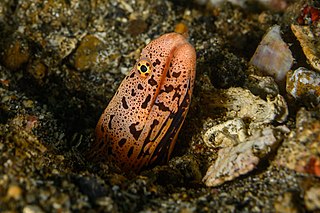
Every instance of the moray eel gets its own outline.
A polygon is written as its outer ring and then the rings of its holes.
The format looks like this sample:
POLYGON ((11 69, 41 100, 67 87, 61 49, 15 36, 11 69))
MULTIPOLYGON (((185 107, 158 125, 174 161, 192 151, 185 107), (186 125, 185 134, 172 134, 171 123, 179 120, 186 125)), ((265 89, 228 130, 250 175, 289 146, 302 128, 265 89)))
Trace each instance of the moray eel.
POLYGON ((168 33, 152 41, 143 49, 140 57, 130 72, 123 80, 114 96, 101 116, 96 127, 96 139, 93 147, 93 151, 97 158, 106 159, 113 161, 124 171, 131 171, 138 172, 142 169, 149 168, 157 164, 161 164, 168 161, 173 149, 180 129, 185 119, 190 104, 196 71, 196 55, 195 50, 185 37, 177 33, 168 33))

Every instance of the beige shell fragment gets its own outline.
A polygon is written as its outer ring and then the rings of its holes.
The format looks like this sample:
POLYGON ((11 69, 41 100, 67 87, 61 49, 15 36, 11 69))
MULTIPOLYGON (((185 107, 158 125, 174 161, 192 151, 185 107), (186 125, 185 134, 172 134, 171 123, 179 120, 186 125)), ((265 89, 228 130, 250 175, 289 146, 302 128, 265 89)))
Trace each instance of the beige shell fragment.
POLYGON ((208 169, 205 176, 204 175, 203 181, 208 187, 217 186, 223 184, 224 182, 232 180, 241 175, 247 173, 255 168, 261 159, 271 152, 275 148, 279 141, 276 135, 274 130, 269 127, 262 130, 256 131, 254 135, 250 137, 244 142, 240 143, 237 145, 229 147, 225 147, 219 150, 217 159, 208 169))
POLYGON ((252 125, 257 126, 261 124, 265 124, 270 123, 274 121, 281 123, 285 121, 288 115, 288 110, 286 102, 284 98, 280 94, 272 98, 267 96, 267 100, 264 100, 258 96, 253 95, 249 90, 241 88, 230 88, 226 90, 219 90, 219 92, 211 96, 211 101, 215 104, 214 108, 222 108, 228 110, 225 112, 226 117, 231 119, 235 118, 250 119, 252 125))
POLYGON ((315 38, 315 37, 310 28, 310 26, 303 26, 291 24, 291 29, 294 34, 300 43, 301 46, 303 51, 311 66, 319 72, 320 72, 320 57, 319 59, 320 53, 320 45, 319 38, 315 38))
POLYGON ((58 52, 57 56, 61 59, 62 59, 68 56, 76 47, 78 41, 77 38, 73 38, 65 36, 59 35, 51 35, 46 38, 48 41, 48 46, 45 48, 51 48, 58 52))
POLYGON ((203 139, 207 146, 216 148, 217 147, 228 147, 236 145, 239 143, 244 141, 247 137, 247 131, 244 123, 242 119, 238 118, 234 118, 236 119, 229 120, 225 122, 212 127, 212 128, 208 129, 203 135, 203 139))
POLYGON ((282 40, 280 33, 280 25, 275 25, 270 28, 263 38, 256 50, 250 61, 250 63, 266 74, 274 77, 277 82, 284 82, 286 74, 290 69, 293 63, 294 59, 288 45, 282 40))

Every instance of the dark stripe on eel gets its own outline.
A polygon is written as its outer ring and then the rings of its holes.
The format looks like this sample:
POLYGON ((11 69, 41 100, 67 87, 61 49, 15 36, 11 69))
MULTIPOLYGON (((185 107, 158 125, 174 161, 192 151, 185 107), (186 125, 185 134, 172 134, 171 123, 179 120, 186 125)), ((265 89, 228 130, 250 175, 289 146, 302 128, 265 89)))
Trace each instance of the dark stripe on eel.
POLYGON ((135 147, 131 146, 127 154, 127 157, 130 158, 133 153, 134 148, 135 147))
POLYGON ((146 109, 147 106, 151 99, 151 95, 149 94, 146 98, 144 102, 141 104, 141 108, 146 109))
POLYGON ((135 90, 133 89, 132 88, 131 95, 131 96, 135 96, 136 94, 135 90))
POLYGON ((160 110, 163 111, 170 111, 170 108, 166 106, 163 102, 159 102, 154 104, 157 105, 160 110))
MULTIPOLYGON (((184 97, 181 104, 178 108, 178 112, 174 114, 170 114, 170 115, 162 125, 161 129, 165 128, 166 127, 166 123, 171 119, 172 119, 171 125, 169 127, 166 132, 166 133, 157 144, 157 146, 153 151, 153 152, 149 158, 149 163, 145 166, 147 167, 151 165, 154 165, 163 163, 167 161, 169 157, 168 154, 168 150, 170 149, 171 143, 176 134, 178 134, 177 130, 178 131, 183 123, 186 114, 189 106, 190 100, 190 94, 191 93, 187 92, 184 97)), ((154 138, 158 138, 160 134, 158 132, 158 135, 154 138)), ((191 87, 188 87, 188 92, 190 88, 191 87)))
POLYGON ((162 92, 169 93, 172 91, 173 91, 174 87, 171 85, 167 85, 169 86, 163 86, 166 88, 164 90, 160 90, 160 93, 158 94, 164 93, 162 92))
MULTIPOLYGON (((137 159, 142 158, 140 157, 152 154, 150 152, 149 153, 151 145, 146 151, 145 149, 146 145, 150 143, 152 143, 155 141, 150 141, 150 137, 152 132, 154 129, 159 123, 160 122, 156 119, 154 119, 152 124, 150 125, 150 129, 146 138, 144 141, 144 142, 137 157, 137 159)), ((158 134, 160 134, 159 132, 158 134)))

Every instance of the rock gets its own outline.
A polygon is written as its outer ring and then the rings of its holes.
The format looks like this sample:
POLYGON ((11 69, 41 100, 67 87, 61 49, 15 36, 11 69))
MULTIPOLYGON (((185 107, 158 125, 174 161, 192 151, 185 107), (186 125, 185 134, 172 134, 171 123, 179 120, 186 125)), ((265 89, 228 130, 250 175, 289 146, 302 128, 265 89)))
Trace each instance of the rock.
POLYGON ((319 186, 314 186, 310 188, 305 192, 304 199, 306 206, 307 210, 310 211, 319 211, 320 209, 320 186, 318 185, 319 186))
POLYGON ((15 70, 19 69, 22 65, 27 63, 29 59, 30 56, 29 47, 27 43, 18 39, 11 42, 4 51, 2 59, 5 66, 6 67, 11 70, 15 70))
POLYGON ((320 73, 315 72, 307 69, 303 67, 301 67, 293 71, 289 71, 287 74, 286 88, 287 92, 297 100, 302 102, 303 103, 308 106, 313 105, 311 104, 316 105, 320 103, 320 73))
POLYGON ((298 111, 296 118, 296 129, 291 131, 288 137, 283 142, 281 147, 278 151, 275 161, 277 166, 285 167, 296 171, 301 173, 305 173, 312 174, 320 178, 320 148, 319 144, 320 138, 320 110, 316 109, 313 111, 308 111, 303 108, 298 111))
MULTIPOLYGON (((312 67, 319 72, 320 72, 320 61, 319 54, 320 56, 319 48, 319 44, 320 45, 318 41, 320 39, 318 35, 313 32, 310 26, 311 25, 305 26, 296 25, 292 24, 291 29, 294 34, 300 43, 301 46, 304 53, 312 67)), ((318 30, 319 30, 319 27, 314 27, 318 30)))
POLYGON ((99 40, 96 36, 92 35, 86 35, 82 40, 74 55, 74 64, 75 68, 79 71, 84 71, 97 66, 103 61, 106 53, 103 53, 103 52, 105 48, 103 42, 99 40))
POLYGON ((239 176, 247 173, 253 170, 259 163, 261 158, 263 158, 268 154, 273 151, 280 141, 277 135, 280 129, 274 130, 268 127, 256 132, 251 136, 246 139, 246 141, 242 142, 237 145, 233 146, 228 146, 223 148, 218 151, 218 157, 216 161, 209 167, 202 181, 208 186, 217 186, 223 184, 224 182, 232 180, 239 176))
POLYGON ((8 198, 12 198, 16 200, 19 200, 21 198, 22 194, 23 191, 22 191, 21 187, 17 186, 19 185, 10 185, 7 192, 7 196, 8 198))
POLYGON ((286 121, 288 114, 288 110, 287 105, 285 99, 281 95, 277 95, 274 97, 267 96, 265 101, 258 96, 253 95, 249 90, 241 88, 230 88, 226 90, 219 90, 208 97, 206 97, 208 102, 208 108, 214 108, 219 111, 221 109, 225 114, 225 118, 230 119, 236 118, 246 119, 250 119, 251 122, 250 125, 258 126, 261 124, 266 124, 275 121, 281 123, 286 121))
POLYGON ((274 201, 275 212, 280 213, 298 213, 300 209, 299 208, 297 205, 296 199, 296 195, 290 192, 286 192, 282 195, 278 196, 275 202, 274 201))
POLYGON ((208 130, 203 134, 203 139, 207 146, 212 147, 218 148, 219 147, 228 147, 236 145, 240 142, 244 142, 247 137, 247 130, 244 123, 242 119, 238 118, 234 118, 236 119, 229 120, 223 123, 214 126, 208 130))
POLYGON ((57 61, 57 62, 60 61, 68 56, 71 52, 75 50, 77 43, 77 38, 65 36, 63 35, 50 34, 46 39, 48 42, 46 47, 44 48, 48 48, 48 51, 51 52, 51 53, 57 61))
POLYGON ((35 205, 28 205, 24 207, 22 211, 24 213, 41 213, 43 212, 41 208, 39 206, 35 205))
POLYGON ((267 96, 275 97, 279 94, 279 90, 278 86, 273 78, 269 76, 260 76, 252 74, 248 76, 248 80, 245 85, 254 95, 258 95, 260 97, 264 99, 266 99, 267 96))
POLYGON ((36 80, 41 81, 42 81, 47 74, 47 66, 39 60, 35 60, 28 64, 27 70, 36 80))

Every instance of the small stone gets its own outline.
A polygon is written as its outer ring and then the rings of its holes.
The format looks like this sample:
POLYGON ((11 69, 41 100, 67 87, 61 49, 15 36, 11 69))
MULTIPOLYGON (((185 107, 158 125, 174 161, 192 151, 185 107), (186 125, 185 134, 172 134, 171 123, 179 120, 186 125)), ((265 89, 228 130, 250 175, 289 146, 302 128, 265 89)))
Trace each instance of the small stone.
POLYGON ((247 81, 245 85, 253 94, 263 98, 264 100, 268 96, 276 97, 279 93, 279 88, 273 77, 267 76, 260 76, 252 74, 250 76, 249 74, 247 81))
POLYGON ((175 27, 174 32, 187 36, 188 36, 188 29, 187 25, 182 22, 181 22, 175 25, 175 27))
POLYGON ((274 204, 275 210, 275 212, 282 213, 296 213, 300 212, 295 201, 295 195, 289 192, 287 192, 282 195, 277 197, 277 198, 274 204))
POLYGON ((79 46, 76 51, 74 60, 74 64, 75 68, 79 71, 84 71, 94 66, 98 63, 100 59, 99 52, 100 51, 104 50, 104 46, 102 42, 96 36, 92 35, 86 35, 82 40, 79 46))
POLYGON ((288 168, 296 171, 300 173, 305 173, 314 175, 320 178, 320 150, 319 146, 320 136, 320 110, 316 109, 313 111, 308 111, 303 108, 297 112, 296 121, 296 129, 290 132, 289 136, 283 141, 282 145, 278 151, 275 162, 276 162, 276 165, 288 168))
POLYGON ((41 213, 43 212, 41 208, 39 206, 33 205, 28 205, 24 207, 22 211, 24 213, 41 213))
POLYGON ((104 211, 107 212, 117 212, 117 206, 112 199, 112 198, 104 196, 105 197, 100 197, 95 200, 96 205, 102 206, 104 207, 104 211))
POLYGON ((320 103, 320 73, 315 72, 302 67, 300 67, 294 71, 290 71, 287 73, 287 77, 286 88, 287 92, 297 100, 301 101, 305 104, 308 105, 312 104, 316 105, 320 103))
POLYGON ((47 46, 44 48, 47 48, 50 53, 51 50, 53 58, 57 59, 56 60, 56 62, 60 62, 62 59, 66 58, 69 54, 75 50, 78 40, 77 38, 65 36, 63 35, 51 34, 46 38, 48 41, 47 46))
POLYGON ((13 185, 9 186, 7 193, 7 197, 10 198, 14 198, 12 199, 18 200, 20 199, 23 191, 22 190, 18 185, 13 185))
POLYGON ((148 26, 146 22, 144 20, 137 18, 139 19, 130 20, 128 24, 128 27, 127 32, 133 36, 136 36, 146 31, 148 26))
POLYGON ((47 72, 47 67, 39 60, 34 60, 36 61, 31 61, 33 62, 29 64, 27 69, 28 71, 35 79, 40 80, 41 80, 46 76, 47 72))
POLYGON ((236 145, 240 142, 243 142, 247 137, 247 130, 244 123, 242 119, 238 118, 233 119, 220 124, 214 126, 205 132, 204 136, 203 134, 203 139, 207 146, 216 148, 219 147, 228 147, 236 145))
POLYGON ((305 192, 304 199, 306 207, 308 211, 319 211, 320 209, 320 186, 315 186, 310 188, 305 192))
POLYGON ((23 100, 22 103, 24 106, 24 107, 29 108, 33 108, 34 106, 34 102, 31 100, 23 100))
POLYGON ((270 123, 274 121, 281 123, 285 121, 288 115, 288 110, 286 102, 284 98, 280 95, 273 97, 267 96, 265 101, 258 96, 253 95, 249 90, 241 88, 230 88, 226 90, 220 90, 212 94, 208 97, 209 107, 215 108, 215 110, 220 110, 225 111, 226 118, 232 118, 237 117, 243 119, 251 119, 251 124, 257 126, 263 124, 270 123), (213 102, 214 106, 210 106, 213 102))
POLYGON ((3 62, 5 66, 6 67, 11 70, 15 70, 19 69, 22 65, 28 62, 30 56, 29 49, 28 45, 24 42, 17 40, 13 42, 5 50, 3 56, 3 62))

